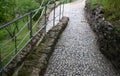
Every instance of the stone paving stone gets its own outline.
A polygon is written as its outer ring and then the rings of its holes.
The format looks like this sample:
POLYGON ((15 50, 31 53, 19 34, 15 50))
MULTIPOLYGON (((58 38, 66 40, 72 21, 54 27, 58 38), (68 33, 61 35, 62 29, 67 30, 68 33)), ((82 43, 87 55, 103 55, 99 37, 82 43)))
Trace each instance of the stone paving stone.
MULTIPOLYGON (((76 0, 76 1, 71 3, 65 4, 65 8, 64 15, 70 18, 70 20, 68 26, 61 36, 50 59, 49 62, 46 72, 44 75, 45 76, 120 76, 109 61, 103 56, 99 50, 97 43, 97 39, 95 35, 91 29, 88 23, 87 22, 84 14, 85 0, 76 0)), ((60 13, 59 12, 59 8, 60 7, 56 8, 56 14, 60 13)), ((53 17, 53 13, 51 13, 49 20, 53 17)), ((48 29, 53 27, 48 25, 47 27, 48 29)), ((58 21, 58 19, 55 20, 58 21)), ((52 24, 53 23, 49 24, 52 25, 52 24)))

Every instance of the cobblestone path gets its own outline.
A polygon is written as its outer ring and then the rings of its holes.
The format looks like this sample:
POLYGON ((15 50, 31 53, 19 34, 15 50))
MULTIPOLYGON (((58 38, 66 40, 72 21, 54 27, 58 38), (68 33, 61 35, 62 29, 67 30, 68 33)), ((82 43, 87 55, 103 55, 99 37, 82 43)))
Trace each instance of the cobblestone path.
MULTIPOLYGON (((49 61, 49 65, 48 66, 45 74, 43 75, 46 76, 120 76, 113 67, 111 63, 102 55, 97 46, 96 37, 90 28, 88 23, 87 22, 85 18, 84 11, 85 1, 83 0, 75 0, 77 1, 67 4, 65 4, 65 8, 64 15, 69 17, 70 19, 69 23, 66 29, 61 36, 55 48, 54 52, 51 57, 49 61)), ((55 10, 57 11, 59 7, 55 10)))

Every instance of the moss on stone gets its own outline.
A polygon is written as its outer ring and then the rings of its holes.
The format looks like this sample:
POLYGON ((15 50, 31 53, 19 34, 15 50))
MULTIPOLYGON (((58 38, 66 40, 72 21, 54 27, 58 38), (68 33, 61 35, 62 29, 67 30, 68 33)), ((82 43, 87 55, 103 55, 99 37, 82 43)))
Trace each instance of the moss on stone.
POLYGON ((24 63, 23 67, 19 70, 18 75, 19 76, 29 76, 34 75, 32 74, 38 75, 38 73, 42 74, 45 70, 45 69, 47 66, 48 61, 50 57, 50 56, 52 53, 54 49, 54 47, 60 35, 67 25, 69 19, 66 17, 64 17, 62 21, 60 21, 64 23, 60 23, 52 28, 48 33, 45 38, 42 42, 37 48, 37 49, 30 54, 27 58, 27 59, 24 63))

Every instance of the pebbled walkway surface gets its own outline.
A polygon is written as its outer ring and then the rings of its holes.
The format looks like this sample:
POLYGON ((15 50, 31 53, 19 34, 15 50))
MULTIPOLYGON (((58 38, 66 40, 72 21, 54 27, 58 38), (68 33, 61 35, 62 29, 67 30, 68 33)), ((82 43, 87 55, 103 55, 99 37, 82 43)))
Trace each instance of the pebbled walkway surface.
MULTIPOLYGON (((120 76, 116 71, 112 65, 101 53, 98 48, 97 44, 97 40, 95 35, 91 29, 90 29, 89 25, 86 20, 85 18, 84 11, 85 4, 85 0, 75 0, 77 1, 67 4, 65 4, 65 8, 64 15, 69 17, 70 19, 68 26, 61 36, 61 37, 58 42, 55 48, 54 52, 51 57, 49 61, 49 65, 48 66, 45 74, 43 75, 46 76, 120 76)), ((59 7, 55 10, 57 11, 59 7)))

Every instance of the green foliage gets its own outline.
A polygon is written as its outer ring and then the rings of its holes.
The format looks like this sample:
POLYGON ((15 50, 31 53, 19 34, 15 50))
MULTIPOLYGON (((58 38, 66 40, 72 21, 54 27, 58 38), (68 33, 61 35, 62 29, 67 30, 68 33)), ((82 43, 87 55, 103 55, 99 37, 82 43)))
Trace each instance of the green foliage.
POLYGON ((16 14, 23 15, 24 13, 29 12, 29 11, 39 7, 39 3, 38 3, 34 0, 0 0, 0 25, 6 22, 13 20, 15 18, 16 14))
POLYGON ((120 5, 120 0, 90 0, 91 4, 92 4, 91 7, 93 10, 96 6, 97 5, 102 5, 103 6, 104 14, 105 12, 105 17, 109 20, 118 20, 120 17, 120 10, 119 3, 120 5))
POLYGON ((74 1, 72 0, 67 0, 67 3, 74 1))
POLYGON ((0 40, 5 39, 7 36, 8 35, 6 30, 1 30, 0 33, 0 40))
POLYGON ((38 3, 34 0, 16 0, 16 5, 17 5, 15 9, 16 13, 21 14, 23 14, 30 11, 31 10, 33 10, 39 7, 39 3, 38 3))
POLYGON ((113 20, 117 17, 113 14, 106 19, 110 20, 113 20))
POLYGON ((49 2, 50 1, 50 4, 54 3, 54 1, 59 1, 61 0, 36 0, 36 2, 38 2, 41 6, 42 2, 44 2, 43 5, 49 2))
POLYGON ((48 2, 48 0, 37 0, 35 1, 37 2, 41 5, 42 2, 44 1, 44 3, 48 2))
POLYGON ((1 0, 0 3, 0 24, 8 21, 13 19, 13 15, 14 11, 13 10, 15 6, 15 4, 14 0, 1 0))

